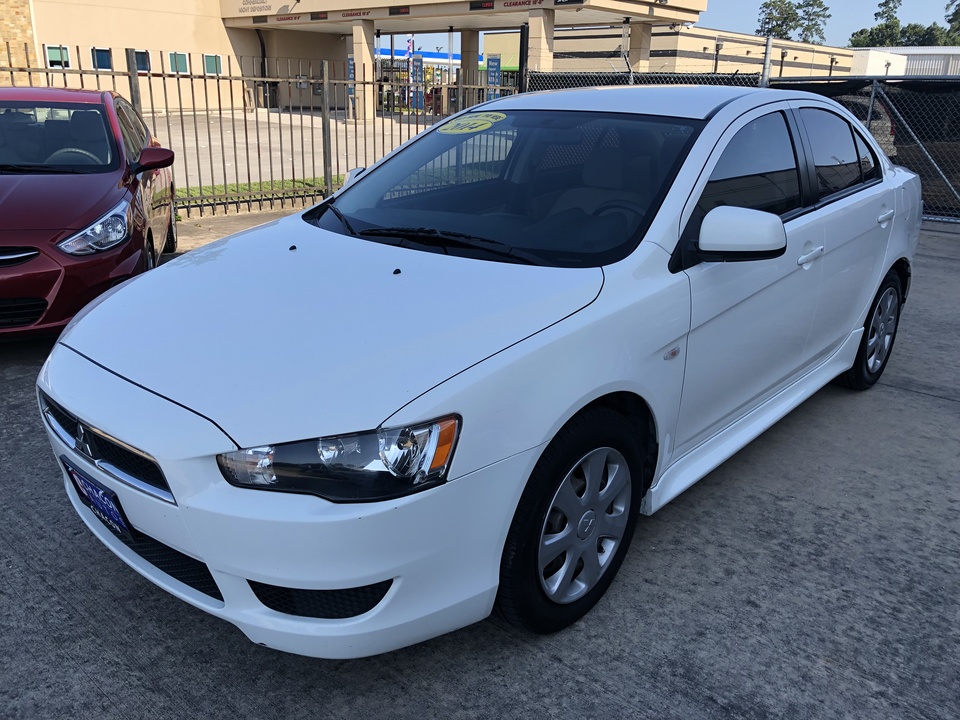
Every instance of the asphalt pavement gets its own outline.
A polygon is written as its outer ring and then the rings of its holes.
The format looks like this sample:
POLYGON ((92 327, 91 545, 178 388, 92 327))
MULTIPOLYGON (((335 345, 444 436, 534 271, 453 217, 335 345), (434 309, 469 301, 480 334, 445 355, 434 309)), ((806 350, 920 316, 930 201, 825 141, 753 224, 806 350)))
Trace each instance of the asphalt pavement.
MULTIPOLYGON (((237 629, 170 596, 129 569, 88 532, 68 502, 35 405, 34 381, 52 341, 0 344, 0 718, 240 718, 393 717, 432 718, 958 718, 960 694, 960 228, 928 225, 923 234, 896 347, 880 384, 863 394, 830 385, 653 517, 642 518, 622 570, 607 595, 589 615, 570 629, 545 638, 526 634, 495 618, 413 647, 361 661, 324 661, 284 654, 251 644, 237 629)), ((180 227, 183 248, 272 216, 185 219, 180 227)))

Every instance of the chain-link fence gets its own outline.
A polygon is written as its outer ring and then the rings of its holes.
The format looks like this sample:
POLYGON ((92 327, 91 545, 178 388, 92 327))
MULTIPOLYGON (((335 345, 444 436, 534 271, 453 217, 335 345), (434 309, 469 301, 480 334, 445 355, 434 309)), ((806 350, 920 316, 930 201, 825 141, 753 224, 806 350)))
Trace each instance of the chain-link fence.
POLYGON ((918 173, 922 179, 925 217, 960 222, 960 78, 882 78, 847 78, 815 81, 777 79, 770 86, 809 91, 832 98, 843 105, 864 123, 893 161, 918 173))
POLYGON ((738 73, 724 74, 704 73, 700 74, 680 73, 637 73, 618 71, 603 72, 599 71, 557 71, 553 72, 529 72, 527 83, 527 91, 533 91, 602 86, 651 85, 724 85, 744 87, 757 87, 760 82, 760 74, 742 74, 738 73))

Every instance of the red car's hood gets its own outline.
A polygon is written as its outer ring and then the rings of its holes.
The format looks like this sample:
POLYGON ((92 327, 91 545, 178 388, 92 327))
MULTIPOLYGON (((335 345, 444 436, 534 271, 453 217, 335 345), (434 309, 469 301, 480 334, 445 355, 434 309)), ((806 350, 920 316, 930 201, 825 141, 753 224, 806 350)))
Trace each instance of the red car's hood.
POLYGON ((93 222, 122 199, 124 191, 120 183, 122 173, 118 171, 100 174, 42 174, 34 175, 0 174, 0 245, 18 244, 16 235, 4 232, 8 230, 79 230, 93 222))

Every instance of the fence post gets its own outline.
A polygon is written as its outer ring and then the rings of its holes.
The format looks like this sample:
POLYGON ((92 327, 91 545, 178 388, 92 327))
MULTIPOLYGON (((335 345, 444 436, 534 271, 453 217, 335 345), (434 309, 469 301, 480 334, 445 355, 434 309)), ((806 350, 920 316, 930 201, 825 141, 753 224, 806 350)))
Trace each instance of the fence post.
POLYGON ((520 42, 519 51, 517 89, 518 93, 523 93, 527 91, 528 87, 528 59, 529 37, 529 23, 522 23, 520 27, 520 42))
POLYGON ((143 112, 136 59, 136 51, 132 48, 126 48, 125 52, 130 92, 130 102, 141 116, 143 112))
POLYGON ((329 197, 333 192, 332 169, 332 157, 329 88, 330 81, 329 66, 329 61, 323 60, 321 66, 321 123, 323 162, 324 182, 324 189, 325 197, 329 197))
POLYGON ((875 103, 876 96, 878 85, 878 81, 874 79, 871 85, 871 92, 868 106, 866 122, 866 127, 868 131, 872 132, 872 126, 875 103))
POLYGON ((767 35, 764 53, 763 68, 759 83, 759 87, 764 88, 768 88, 770 85, 770 74, 772 45, 772 36, 767 35))

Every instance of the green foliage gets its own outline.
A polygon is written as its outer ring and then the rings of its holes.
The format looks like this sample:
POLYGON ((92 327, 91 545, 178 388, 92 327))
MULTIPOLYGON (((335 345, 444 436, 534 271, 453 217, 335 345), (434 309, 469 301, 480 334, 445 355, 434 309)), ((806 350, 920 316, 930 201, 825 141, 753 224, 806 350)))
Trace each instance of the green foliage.
POLYGON ((903 27, 900 32, 900 46, 937 46, 956 45, 960 44, 960 39, 956 31, 943 27, 935 22, 928 26, 917 23, 911 23, 903 27))
POLYGON ((945 18, 951 25, 947 29, 935 22, 928 26, 917 23, 912 23, 902 26, 896 14, 903 0, 881 0, 874 18, 880 22, 871 28, 863 28, 853 33, 849 42, 850 47, 892 47, 915 46, 940 46, 960 44, 960 0, 949 0, 945 8, 945 18))
POLYGON ((779 39, 790 40, 793 32, 800 27, 800 17, 796 6, 792 0, 765 0, 759 10, 759 26, 755 34, 762 36, 768 35, 779 39))
POLYGON ((796 7, 799 17, 799 41, 807 43, 823 44, 825 40, 825 26, 828 19, 832 16, 823 0, 800 0, 796 7))
POLYGON ((960 0, 949 0, 945 7, 945 20, 948 24, 949 30, 955 33, 960 33, 960 0))
POLYGON ((793 35, 797 32, 797 38, 802 42, 822 44, 825 40, 824 30, 826 22, 831 16, 829 9, 823 0, 765 0, 759 10, 759 26, 755 34, 763 36, 767 35, 784 40, 794 39, 793 35))
MULTIPOLYGON (((239 200, 253 199, 272 196, 308 194, 322 194, 324 187, 324 177, 316 177, 297 180, 279 180, 236 184, 183 187, 176 187, 176 197, 182 201, 192 199, 218 197, 222 199, 239 200)), ((333 188, 342 185, 344 179, 343 175, 333 177, 333 188)))
POLYGON ((897 12, 903 0, 880 0, 878 10, 874 15, 875 20, 882 24, 886 24, 895 22, 899 22, 897 18, 897 12))
POLYGON ((853 33, 848 44, 852 47, 894 47, 900 45, 901 26, 899 21, 895 17, 893 21, 879 24, 871 28, 863 28, 853 33))

